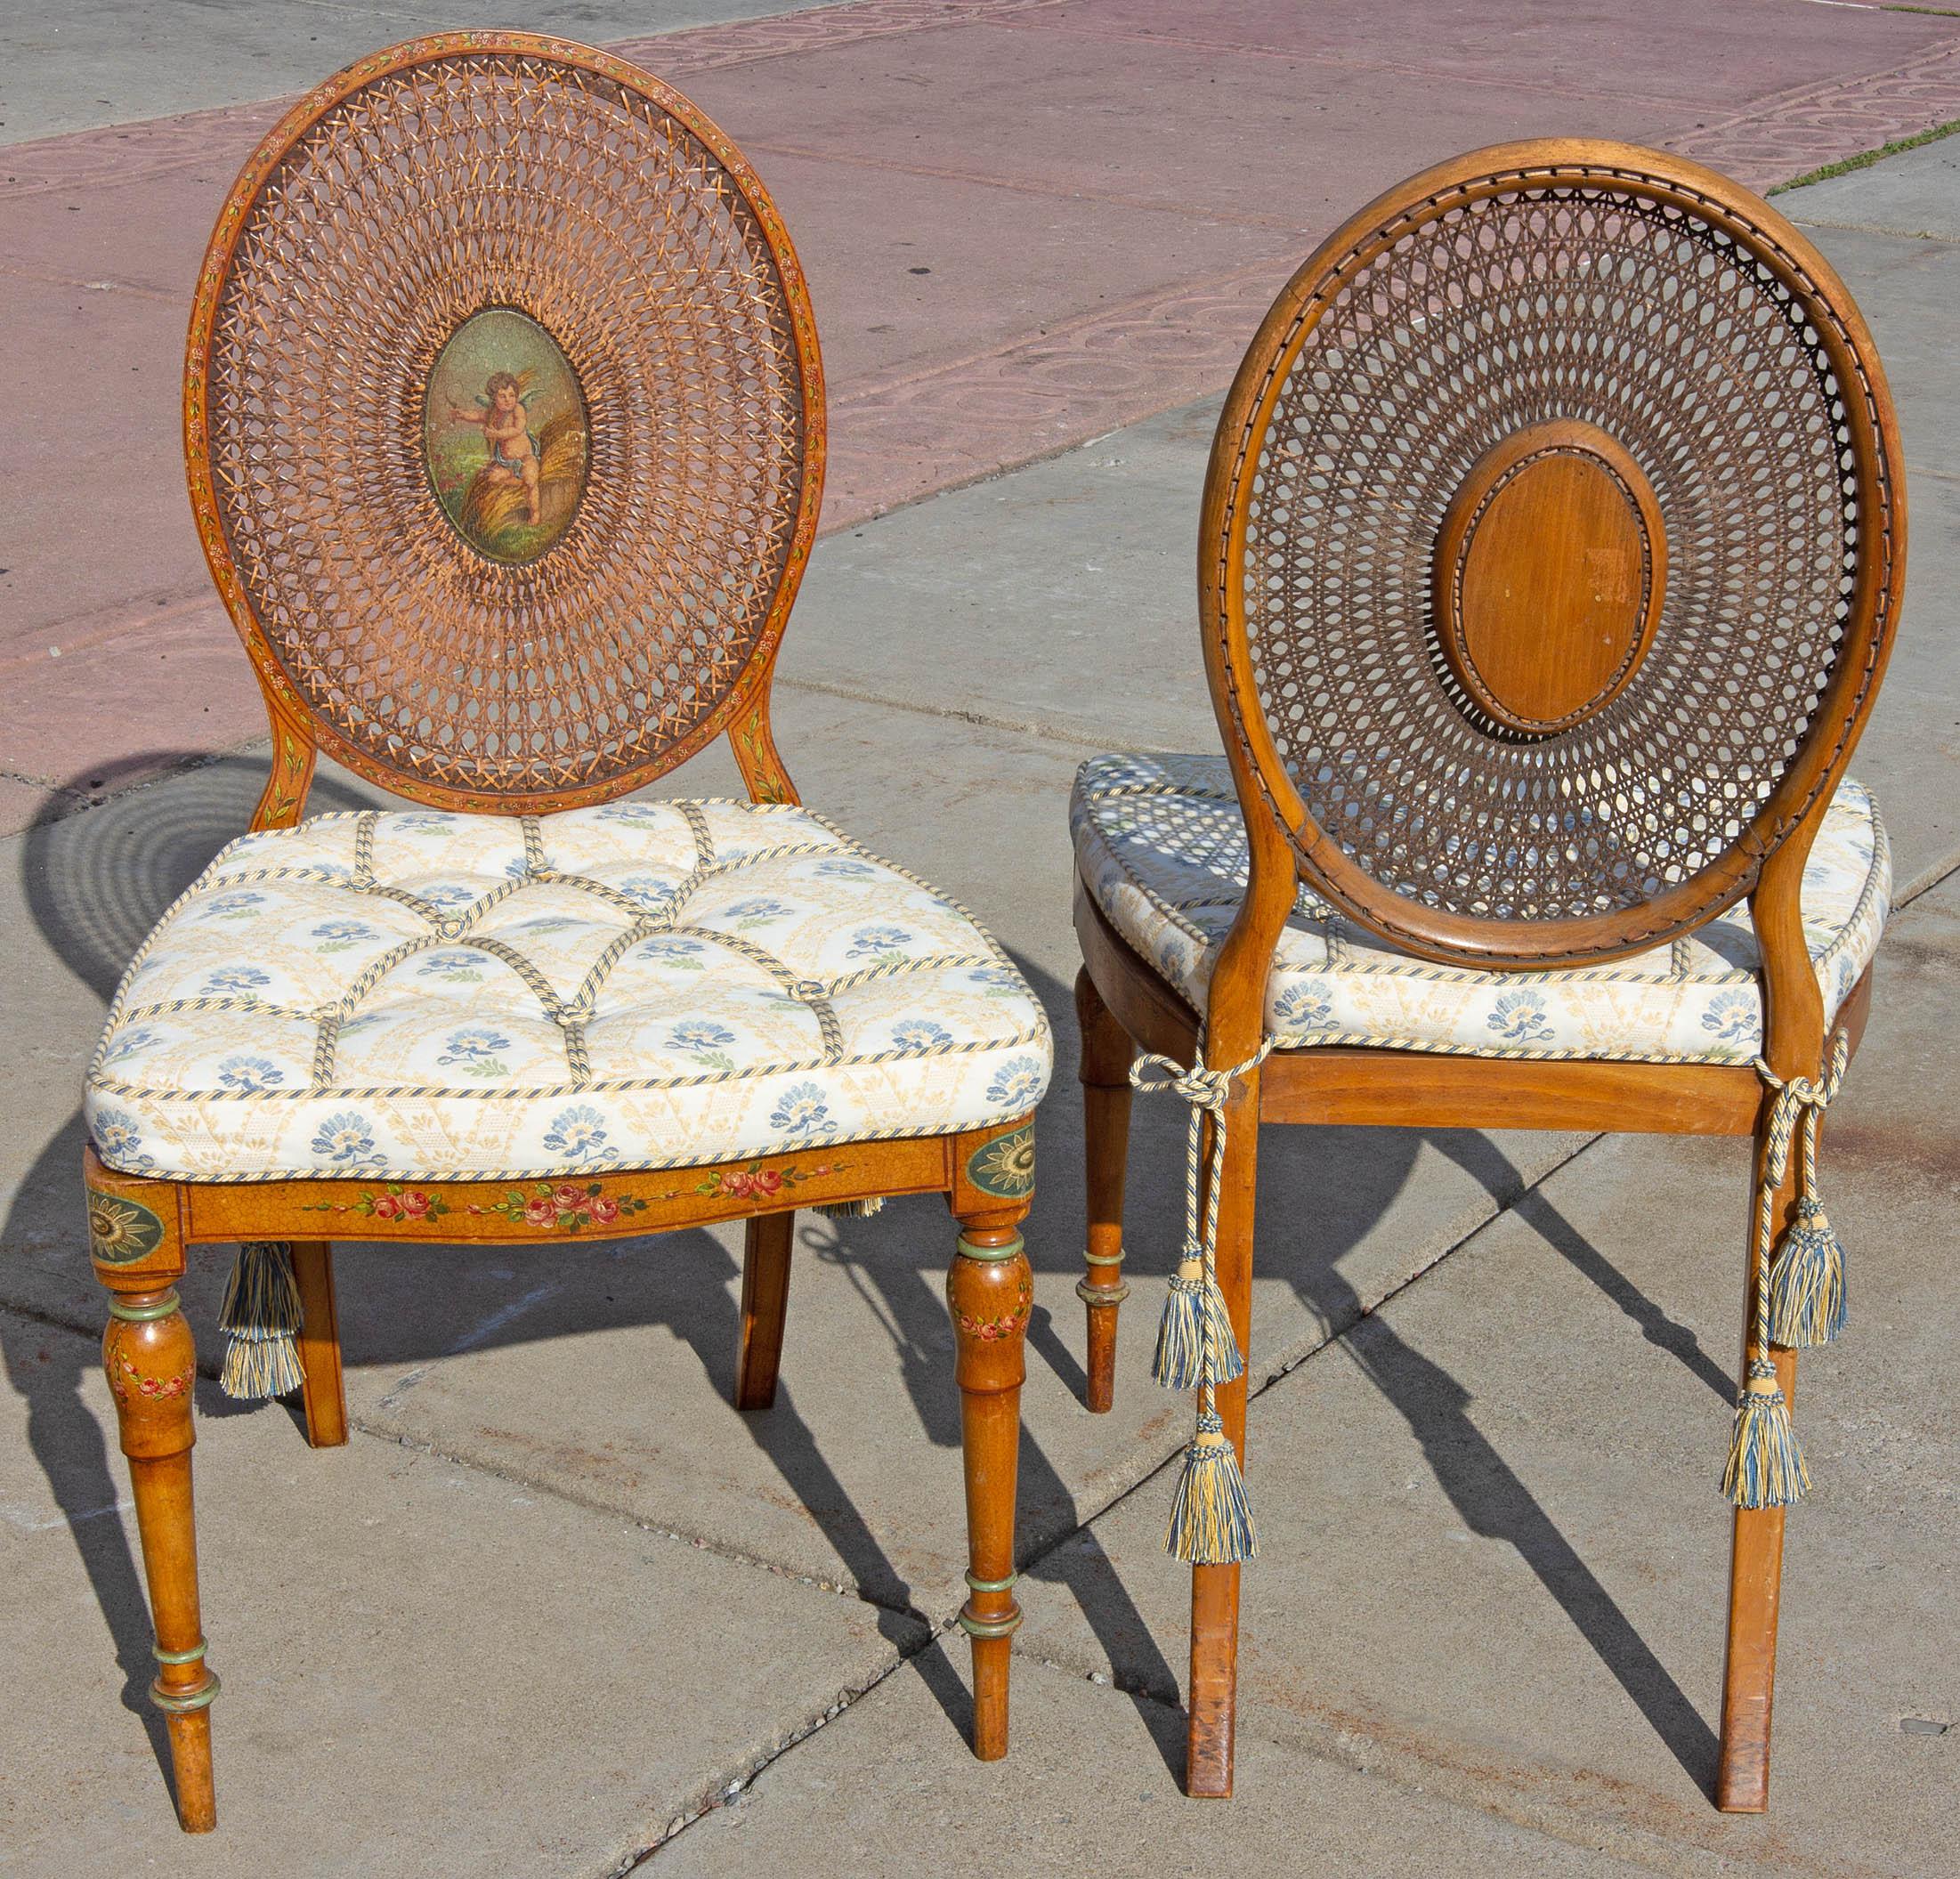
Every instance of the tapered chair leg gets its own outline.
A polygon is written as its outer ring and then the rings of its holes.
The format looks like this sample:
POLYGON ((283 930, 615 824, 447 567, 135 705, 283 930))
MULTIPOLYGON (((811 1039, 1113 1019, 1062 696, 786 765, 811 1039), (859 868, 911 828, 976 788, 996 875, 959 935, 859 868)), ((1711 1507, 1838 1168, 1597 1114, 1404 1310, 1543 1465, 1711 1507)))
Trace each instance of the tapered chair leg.
MULTIPOLYGON (((1770 1733, 1786 1508, 1735 1510, 1716 1803, 1725 1812, 1759 1813, 1768 1808, 1770 1733)), ((1744 1306, 1745 1343, 1742 1371, 1746 1382, 1750 1331, 1755 1321, 1755 1189, 1753 1184, 1744 1306)), ((1772 1209, 1773 1231, 1779 1235, 1794 1218, 1798 1194, 1798 1157, 1793 1154, 1772 1209)), ((1771 1348, 1785 1399, 1794 1413, 1795 1351, 1771 1348)), ((1755 1163, 1756 1178, 1762 1178, 1765 1144, 1759 1129, 1755 1163)))
POLYGON ((303 1380, 303 1398, 308 1441, 312 1446, 340 1446, 347 1442, 347 1420, 330 1243, 293 1242, 290 1248, 294 1274, 301 1301, 303 1320, 296 1343, 303 1380))
POLYGON ((215 1825, 209 1708, 219 1684, 206 1664, 199 1608, 192 1499, 191 1448, 195 1439, 191 1409, 196 1374, 193 1339, 174 1289, 125 1292, 113 1296, 103 1348, 104 1365, 117 1407, 121 1446, 129 1461, 145 1573, 151 1602, 158 1671, 150 1697, 166 1714, 181 1825, 188 1832, 209 1832, 215 1825))
POLYGON ((1025 1376, 1025 1334, 1032 1308, 1032 1272, 1015 1225, 963 1223, 947 1284, 956 1337, 956 1376, 961 1393, 964 1469, 969 1539, 968 1595, 957 1621, 971 1640, 974 1688, 974 1752, 980 1760, 998 1760, 1008 1752, 1010 1639, 1022 1620, 1015 1590, 1014 1543, 1021 1387, 1025 1376))
MULTIPOLYGON (((1195 1798, 1228 1798, 1233 1793, 1240 1578, 1238 1564, 1193 1566, 1186 1793, 1195 1798)), ((1250 1324, 1259 1105, 1256 1071, 1240 1081, 1226 1107, 1227 1143, 1222 1171, 1215 1260, 1216 1276, 1241 1350, 1250 1362, 1250 1324)), ((1227 1437, 1235 1446, 1243 1470, 1245 1461, 1246 1408, 1250 1377, 1248 1373, 1218 1388, 1215 1403, 1227 1437)), ((1211 1151, 1208 1128, 1204 1166, 1209 1170, 1211 1151)))
POLYGON ((1075 992, 1081 1041, 1080 1079, 1083 1087, 1087 1199, 1086 1273, 1076 1287, 1085 1307, 1087 1322, 1086 1406, 1092 1413, 1106 1413, 1113 1406, 1114 1362, 1120 1306, 1130 1292, 1122 1276, 1122 1216, 1132 1091, 1129 1078, 1136 1049, 1132 1040, 1104 1003, 1085 965, 1077 975, 1075 992))
POLYGON ((750 1218, 746 1223, 740 1338, 733 1401, 739 1411, 763 1410, 773 1405, 784 1333, 793 1241, 794 1211, 750 1218))

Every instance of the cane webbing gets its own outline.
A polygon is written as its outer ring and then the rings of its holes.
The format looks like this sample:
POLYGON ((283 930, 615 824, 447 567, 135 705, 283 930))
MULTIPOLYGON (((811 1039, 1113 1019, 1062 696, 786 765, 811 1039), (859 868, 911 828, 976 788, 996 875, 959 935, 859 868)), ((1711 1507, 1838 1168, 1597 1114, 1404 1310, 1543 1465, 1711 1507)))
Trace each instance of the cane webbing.
POLYGON ((1758 857, 1835 775, 1883 660, 1899 571, 1883 435, 1886 394, 1853 310, 1799 235, 1739 190, 1716 195, 1653 153, 1614 146, 1625 161, 1486 166, 1475 155, 1349 226, 1283 295, 1241 377, 1245 429, 1219 435, 1213 475, 1230 479, 1219 580, 1242 597, 1243 637, 1230 714, 1266 733, 1277 762, 1251 744, 1309 882, 1379 929, 1435 957, 1462 957, 1539 964, 1652 944, 1710 915, 1748 884, 1737 851, 1758 857), (1473 466, 1506 442, 1547 425, 1593 427, 1645 473, 1664 530, 1665 588, 1650 649, 1604 701, 1542 735, 1494 720, 1445 657, 1435 590, 1438 539, 1473 466), (1592 922, 1579 944, 1552 923, 1592 922))
POLYGON ((453 35, 377 55, 304 101, 248 166, 215 238, 191 336, 186 420, 193 492, 221 586, 260 662, 311 710, 330 752, 387 782, 460 806, 612 795, 687 755, 780 631, 821 484, 821 384, 806 299, 782 225, 738 151, 678 96, 617 61, 522 35, 453 35), (468 381, 438 365, 470 320, 502 310, 562 383, 509 466, 490 468, 480 346, 468 381), (463 386, 458 437, 477 437, 477 485, 446 508, 435 443, 463 386))

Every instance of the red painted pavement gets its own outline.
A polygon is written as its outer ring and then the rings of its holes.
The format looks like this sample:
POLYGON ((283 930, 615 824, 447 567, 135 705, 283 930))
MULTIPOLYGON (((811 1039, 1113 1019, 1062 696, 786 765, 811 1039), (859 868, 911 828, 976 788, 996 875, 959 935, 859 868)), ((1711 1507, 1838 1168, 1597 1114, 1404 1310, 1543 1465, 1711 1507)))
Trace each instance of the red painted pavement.
MULTIPOLYGON (((779 198, 810 274, 830 374, 833 455, 824 525, 834 529, 1220 388, 1276 286, 1332 223, 1401 175, 1454 151, 1511 136, 1586 132, 1671 145, 1760 186, 1960 115, 1960 20, 1775 0, 1654 0, 1637 7, 1519 0, 1502 7, 1423 0, 1304 6, 1292 0, 859 0, 861 4, 628 43, 619 50, 684 87, 743 144, 779 198)), ((262 734, 255 689, 204 573, 184 499, 175 413, 182 334, 196 265, 223 188, 281 106, 277 100, 0 149, 0 255, 11 364, 7 501, 0 513, 0 826, 19 827, 56 785, 58 803, 262 734)))

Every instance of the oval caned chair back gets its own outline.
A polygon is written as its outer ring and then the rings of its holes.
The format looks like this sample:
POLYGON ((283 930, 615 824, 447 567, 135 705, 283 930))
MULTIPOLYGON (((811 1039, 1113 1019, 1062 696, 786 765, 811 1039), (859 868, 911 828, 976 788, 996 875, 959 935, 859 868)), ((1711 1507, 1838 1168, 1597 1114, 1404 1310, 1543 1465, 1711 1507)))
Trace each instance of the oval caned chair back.
POLYGON ((1249 351, 1219 425, 1207 489, 1199 580, 1212 695, 1248 817, 1276 818, 1307 886, 1363 924, 1419 955, 1473 968, 1548 967, 1608 958, 1658 944, 1711 918, 1750 887, 1769 852, 1828 801, 1876 692, 1895 625, 1904 572, 1902 474, 1890 399, 1868 334, 1843 287, 1808 242, 1762 200, 1697 166, 1627 145, 1562 142, 1496 147, 1428 171, 1376 201, 1327 240, 1282 293, 1249 351))
POLYGON ((191 499, 213 571, 270 697, 338 761, 400 793, 443 806, 512 812, 571 806, 620 795, 677 764, 731 723, 765 687, 816 522, 823 466, 822 384, 808 298, 790 242, 763 186, 730 141, 681 96, 635 68, 587 49, 529 35, 457 32, 412 43, 359 63, 305 98, 260 146, 227 201, 201 274, 188 347, 185 418, 191 499))

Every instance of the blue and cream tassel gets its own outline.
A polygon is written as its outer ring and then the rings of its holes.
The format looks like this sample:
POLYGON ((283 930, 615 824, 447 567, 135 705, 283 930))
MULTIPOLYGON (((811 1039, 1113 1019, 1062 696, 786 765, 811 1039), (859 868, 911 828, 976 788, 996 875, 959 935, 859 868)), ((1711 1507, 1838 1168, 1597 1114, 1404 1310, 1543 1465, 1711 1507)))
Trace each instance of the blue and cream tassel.
POLYGON ((299 1388, 303 1381, 296 1340, 302 1325, 302 1308, 288 1243, 246 1243, 240 1246, 221 1306, 219 1324, 230 1336, 220 1386, 229 1397, 246 1399, 277 1397, 299 1388))
POLYGON ((1243 1375, 1246 1365, 1216 1278, 1216 1239, 1226 1138, 1225 1106, 1234 1080, 1258 1066, 1273 1046, 1268 1038, 1252 1057, 1229 1070, 1207 1069, 1199 1050, 1189 1070, 1167 1057, 1146 1053, 1131 1066, 1131 1083, 1142 1092, 1171 1091, 1188 1104, 1186 1235, 1178 1271, 1170 1283, 1152 1370, 1158 1382, 1173 1389, 1196 1389, 1199 1416, 1176 1492, 1166 1544, 1173 1557, 1195 1564, 1229 1564, 1255 1557, 1256 1539, 1247 1493, 1235 1451, 1215 1409, 1215 1388, 1243 1375), (1206 1174, 1203 1136, 1207 1114, 1212 1122, 1210 1165, 1206 1174))
POLYGON ((1757 1072, 1776 1092, 1765 1133, 1756 1219, 1753 1313, 1745 1384, 1737 1402, 1730 1456, 1722 1479, 1722 1492, 1737 1508, 1760 1509, 1788 1505, 1809 1490, 1810 1478, 1770 1351, 1814 1348, 1834 1340, 1845 1320, 1844 1254, 1817 1196, 1817 1151, 1820 1117, 1840 1086, 1849 1053, 1848 1037, 1841 1030, 1832 1040, 1830 1058, 1822 1078, 1780 1079, 1759 1058, 1757 1072), (1798 1217, 1778 1240, 1774 1232, 1775 1201, 1787 1172, 1789 1154, 1801 1124, 1798 1217))
POLYGON ((1780 1183, 1786 1170, 1795 1111, 1801 1110, 1800 1178, 1797 1219, 1781 1236, 1771 1268, 1769 1301, 1769 1341, 1790 1349, 1815 1348, 1834 1340, 1846 1322, 1844 1251, 1822 1207, 1817 1193, 1817 1150, 1822 1114, 1839 1089, 1848 1056, 1848 1040, 1842 1031, 1834 1036, 1829 1064, 1818 1082, 1796 1078, 1780 1086, 1772 1115, 1769 1149, 1775 1163, 1773 1178, 1780 1183))

